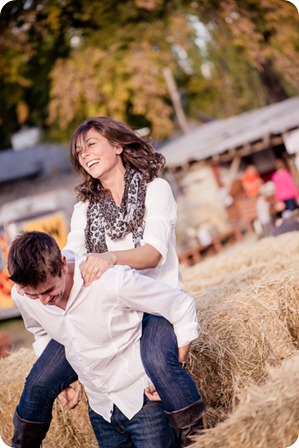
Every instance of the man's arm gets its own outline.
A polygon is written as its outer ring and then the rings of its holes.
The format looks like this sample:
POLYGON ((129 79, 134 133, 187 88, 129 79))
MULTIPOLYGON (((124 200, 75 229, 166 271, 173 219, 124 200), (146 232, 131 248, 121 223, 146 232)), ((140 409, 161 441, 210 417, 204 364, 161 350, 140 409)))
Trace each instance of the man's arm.
MULTIPOLYGON (((12 291, 12 298, 14 302, 18 308, 22 316, 24 322, 25 328, 33 334, 35 339, 33 346, 35 353, 39 357, 51 339, 50 335, 49 335, 36 319, 32 317, 24 305, 22 301, 24 299, 21 294, 17 290, 16 284, 14 285, 12 291)), ((81 384, 78 381, 75 388, 69 386, 60 393, 57 397, 60 402, 65 409, 68 410, 75 408, 81 400, 83 392, 81 384)))
POLYGON ((199 325, 197 321, 196 308, 193 298, 183 291, 176 289, 129 269, 125 269, 119 272, 119 281, 115 283, 116 292, 116 296, 118 296, 120 305, 125 308, 162 316, 172 323, 174 328, 180 350, 180 358, 184 361, 189 348, 189 344, 198 337, 199 325))
POLYGON ((18 292, 17 286, 14 285, 11 292, 11 296, 14 302, 18 308, 22 316, 26 330, 27 330, 33 334, 35 341, 33 344, 34 351, 38 357, 41 354, 49 342, 50 342, 51 338, 45 330, 37 320, 32 316, 31 316, 29 311, 24 304, 24 298, 22 294, 18 292))

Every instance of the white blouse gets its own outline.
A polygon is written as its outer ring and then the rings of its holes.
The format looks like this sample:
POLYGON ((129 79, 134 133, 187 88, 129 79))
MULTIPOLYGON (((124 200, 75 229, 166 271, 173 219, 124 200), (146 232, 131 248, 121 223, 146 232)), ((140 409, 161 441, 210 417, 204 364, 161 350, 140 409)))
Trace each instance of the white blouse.
MULTIPOLYGON (((145 217, 145 226, 143 238, 141 244, 148 244, 156 248, 160 253, 162 257, 157 267, 141 271, 141 273, 177 288, 182 289, 181 276, 178 259, 176 252, 176 245, 175 228, 177 217, 177 206, 170 186, 167 181, 161 178, 157 178, 148 184, 145 203, 146 208, 145 217)), ((68 257, 68 251, 72 251, 82 256, 86 253, 85 242, 85 228, 87 224, 87 215, 88 201, 75 204, 70 226, 71 229, 67 239, 67 243, 62 252, 68 257)), ((132 249, 134 248, 132 237, 132 232, 120 240, 112 241, 106 234, 106 243, 109 251, 116 251, 132 249)))
POLYGON ((114 403, 130 419, 142 408, 144 389, 147 385, 147 378, 140 358, 140 341, 143 312, 163 316, 173 324, 179 347, 184 346, 198 337, 198 327, 195 304, 192 298, 184 292, 140 274, 126 266, 115 266, 108 270, 88 287, 84 287, 80 271, 80 263, 83 259, 76 259, 74 282, 65 310, 53 305, 43 305, 38 298, 34 300, 18 294, 15 285, 12 290, 12 298, 20 310, 27 329, 35 335, 35 351, 39 355, 51 338, 65 346, 67 359, 78 375, 80 381, 85 387, 91 408, 109 422, 114 403))

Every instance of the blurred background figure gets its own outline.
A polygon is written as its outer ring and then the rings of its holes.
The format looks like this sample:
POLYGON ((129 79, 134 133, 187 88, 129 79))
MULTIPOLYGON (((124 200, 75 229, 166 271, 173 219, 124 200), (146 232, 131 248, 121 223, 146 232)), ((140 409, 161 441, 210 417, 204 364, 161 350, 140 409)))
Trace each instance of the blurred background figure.
POLYGON ((299 192, 292 177, 290 172, 286 169, 286 165, 282 159, 276 159, 276 170, 272 177, 272 180, 274 184, 275 192, 275 207, 277 211, 292 211, 298 208, 299 192))
POLYGON ((257 220, 259 225, 259 233, 260 237, 264 237, 271 236, 275 227, 273 221, 271 210, 271 205, 265 192, 262 186, 259 191, 256 203, 257 220))
POLYGON ((259 191, 260 188, 263 183, 263 181, 257 169, 254 164, 249 164, 246 168, 243 174, 241 179, 243 187, 247 197, 255 197, 258 195, 259 191))

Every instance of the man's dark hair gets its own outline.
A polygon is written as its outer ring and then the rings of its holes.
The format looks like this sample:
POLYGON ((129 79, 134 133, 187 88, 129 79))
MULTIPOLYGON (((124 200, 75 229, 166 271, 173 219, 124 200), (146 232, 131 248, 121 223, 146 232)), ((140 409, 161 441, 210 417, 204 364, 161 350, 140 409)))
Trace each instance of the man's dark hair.
POLYGON ((8 256, 8 270, 10 275, 10 279, 16 283, 23 286, 30 286, 35 287, 46 281, 48 275, 57 276, 61 276, 62 270, 62 262, 60 249, 55 239, 46 233, 37 231, 24 232, 17 236, 10 248, 8 256))

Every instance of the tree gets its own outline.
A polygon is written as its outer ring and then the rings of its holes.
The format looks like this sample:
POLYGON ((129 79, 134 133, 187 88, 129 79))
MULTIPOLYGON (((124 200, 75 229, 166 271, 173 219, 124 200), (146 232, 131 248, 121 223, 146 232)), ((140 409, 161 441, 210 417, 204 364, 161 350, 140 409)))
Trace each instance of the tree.
POLYGON ((283 0, 118 0, 40 0, 16 0, 5 5, 0 16, 0 44, 1 50, 0 73, 0 96, 2 107, 0 114, 2 147, 8 146, 10 134, 24 124, 42 126, 50 137, 67 140, 74 127, 86 117, 99 114, 111 115, 135 127, 150 126, 154 138, 166 138, 175 130, 175 116, 163 74, 163 67, 170 67, 176 80, 187 116, 196 120, 209 117, 218 118, 232 115, 298 94, 299 88, 299 64, 298 51, 299 17, 293 5, 283 0))
MULTIPOLYGON (((231 0, 221 1, 211 0, 204 2, 203 8, 201 3, 197 3, 199 16, 203 19, 209 28, 214 39, 214 47, 219 46, 223 51, 227 52, 226 46, 232 47, 237 56, 236 60, 241 56, 251 70, 255 71, 263 88, 266 103, 271 103, 282 100, 297 93, 299 88, 299 66, 298 49, 299 27, 298 15, 294 6, 288 2, 283 2, 279 0, 231 0)), ((236 72, 233 77, 236 78, 236 72)))

